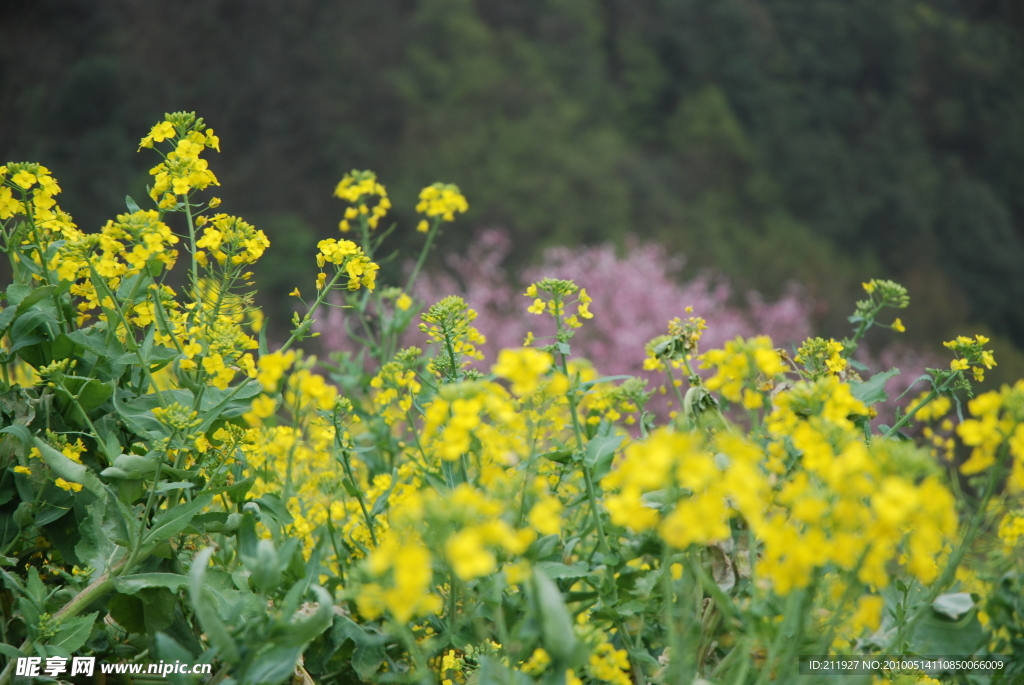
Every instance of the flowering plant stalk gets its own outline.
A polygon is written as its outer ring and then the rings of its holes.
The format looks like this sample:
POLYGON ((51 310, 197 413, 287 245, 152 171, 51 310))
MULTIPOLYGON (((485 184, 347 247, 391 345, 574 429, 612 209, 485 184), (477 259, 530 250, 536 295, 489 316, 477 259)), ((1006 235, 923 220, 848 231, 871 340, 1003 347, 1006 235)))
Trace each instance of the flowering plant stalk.
MULTIPOLYGON (((279 349, 269 349, 252 295, 251 266, 271 246, 262 232, 201 195, 217 178, 200 155, 220 144, 194 114, 168 114, 141 143, 164 154, 153 173, 152 210, 135 205, 94 233, 81 232, 53 200, 60 190, 47 169, 27 162, 0 166, 0 243, 14 274, 1 312, 0 463, 0 685, 11 683, 18 657, 60 659, 199 661, 213 664, 215 683, 573 683, 911 683, 954 682, 940 673, 799 675, 799 656, 955 655, 983 658, 1023 651, 1024 383, 972 397, 972 385, 995 361, 982 336, 953 340, 950 368, 926 371, 927 389, 888 428, 871 422, 894 370, 868 375, 849 356, 886 309, 906 307, 910 297, 898 284, 870 280, 846 341, 810 337, 791 354, 765 336, 737 337, 718 349, 700 350, 708 322, 686 307, 647 345, 643 368, 664 375, 664 384, 629 376, 605 376, 573 351, 576 333, 604 314, 581 285, 569 279, 539 278, 525 292, 537 332, 485 364, 476 312, 458 295, 420 304, 410 293, 441 227, 469 207, 455 185, 432 184, 418 198, 425 244, 404 288, 377 286, 380 225, 392 204, 372 172, 347 173, 335 191, 346 202, 338 238, 319 242, 314 299, 279 349), (348 307, 362 355, 322 364, 300 349, 325 306, 348 307), (674 394, 680 410, 662 418, 647 409, 653 394, 674 394), (184 248, 189 272, 178 290, 166 278, 184 248), (417 316, 418 345, 397 349, 417 316)), ((1019 683, 1022 664, 1001 661, 989 683, 1019 683)))

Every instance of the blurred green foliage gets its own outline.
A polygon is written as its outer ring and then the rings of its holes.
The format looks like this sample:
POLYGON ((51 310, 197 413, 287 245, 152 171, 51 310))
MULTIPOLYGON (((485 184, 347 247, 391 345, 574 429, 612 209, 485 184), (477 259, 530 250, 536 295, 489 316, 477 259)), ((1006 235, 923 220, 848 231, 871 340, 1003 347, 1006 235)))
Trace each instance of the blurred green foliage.
MULTIPOLYGON (((399 219, 410 219, 415 194, 427 179, 459 183, 471 202, 470 221, 453 243, 468 243, 473 225, 502 225, 514 232, 519 261, 549 244, 620 240, 630 232, 686 253, 689 269, 716 266, 740 285, 773 295, 794 278, 825 303, 850 301, 868 276, 893 277, 907 283, 916 301, 908 326, 911 339, 940 339, 968 322, 1024 346, 1024 3, 1016 0, 350 0, 211 0, 153 4, 124 0, 9 0, 0 7, 0 159, 37 159, 55 170, 67 191, 64 204, 87 230, 120 211, 107 189, 131 186, 142 197, 147 159, 135 154, 137 134, 166 110, 199 110, 229 143, 215 165, 231 208, 266 230, 284 258, 264 269, 264 278, 291 284, 307 276, 312 241, 333 234, 342 208, 329 193, 346 169, 371 167, 390 180, 399 219)), ((823 313, 824 330, 844 330, 841 306, 823 313)), ((271 312, 286 309, 283 290, 268 281, 262 291, 278 291, 271 312)))

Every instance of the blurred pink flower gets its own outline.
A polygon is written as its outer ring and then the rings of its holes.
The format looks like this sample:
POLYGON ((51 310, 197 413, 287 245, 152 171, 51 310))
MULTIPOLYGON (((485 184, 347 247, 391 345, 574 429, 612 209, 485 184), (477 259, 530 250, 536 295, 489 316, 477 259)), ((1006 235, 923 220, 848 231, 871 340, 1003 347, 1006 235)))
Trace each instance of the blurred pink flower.
MULTIPOLYGON (((464 255, 454 254, 446 259, 447 272, 423 274, 412 295, 426 306, 451 294, 460 294, 479 315, 474 325, 487 337, 480 369, 487 370, 501 348, 520 347, 528 330, 539 337, 553 333, 552 320, 527 313, 528 299, 522 295, 526 285, 545 277, 571 279, 590 293, 594 318, 585 322, 572 342, 574 356, 587 357, 603 374, 643 374, 644 345, 652 338, 666 332, 669 319, 686 316, 686 307, 693 307, 694 315, 705 317, 709 325, 700 347, 706 351, 738 336, 769 334, 778 346, 791 347, 811 334, 811 305, 794 283, 780 300, 768 303, 759 293, 748 293, 745 307, 733 304, 732 290, 725 280, 706 275, 682 282, 677 278, 683 258, 670 256, 661 245, 630 242, 621 256, 613 245, 574 248, 559 247, 546 250, 539 265, 525 269, 513 279, 501 265, 511 249, 511 240, 503 230, 483 230, 464 255)), ((333 309, 318 326, 327 350, 347 349, 352 345, 345 339, 342 310, 333 309)), ((423 346, 423 336, 413 326, 402 344, 423 346)))

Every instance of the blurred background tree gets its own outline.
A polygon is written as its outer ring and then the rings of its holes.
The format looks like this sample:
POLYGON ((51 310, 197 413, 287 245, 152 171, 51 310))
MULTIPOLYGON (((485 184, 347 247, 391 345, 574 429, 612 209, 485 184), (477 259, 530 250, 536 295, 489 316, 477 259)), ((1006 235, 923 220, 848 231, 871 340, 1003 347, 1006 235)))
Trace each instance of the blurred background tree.
MULTIPOLYGON (((147 158, 135 154, 139 138, 164 111, 197 110, 228 142, 212 163, 236 212, 266 230, 276 247, 259 277, 272 323, 286 321, 290 285, 312 282, 308 257, 316 240, 335 234, 342 207, 329 193, 345 170, 372 167, 391 191, 398 219, 411 228, 415 192, 433 179, 459 184, 470 200, 471 212, 443 242, 444 250, 465 248, 478 226, 505 226, 515 237, 513 260, 526 264, 548 245, 621 241, 630 233, 685 254, 690 272, 711 267, 725 274, 739 287, 775 296, 793 279, 822 302, 819 324, 825 333, 842 334, 847 306, 867 277, 903 280, 915 299, 907 320, 910 339, 935 341, 970 326, 995 336, 1007 362, 1024 343, 1024 7, 1022 0, 187 0, 167 4, 130 0, 7 0, 0 4, 0 159, 33 159, 52 167, 66 191, 64 205, 87 230, 122 210, 121 190, 143 198, 147 158)), ((418 245, 419 236, 407 231, 394 236, 394 247, 418 245)))

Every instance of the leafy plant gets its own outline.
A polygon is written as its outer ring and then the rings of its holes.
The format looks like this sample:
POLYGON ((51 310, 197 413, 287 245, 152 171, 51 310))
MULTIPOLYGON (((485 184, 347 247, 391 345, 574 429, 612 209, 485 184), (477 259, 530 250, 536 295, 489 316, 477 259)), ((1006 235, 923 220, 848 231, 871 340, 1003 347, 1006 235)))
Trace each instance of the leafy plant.
MULTIPOLYGON (((60 189, 46 168, 24 162, 0 167, 0 237, 14 274, 0 318, 4 338, 0 403, 0 625, 5 685, 20 657, 94 656, 102 662, 174 661, 211 663, 215 682, 430 683, 796 683, 800 655, 1001 655, 1022 647, 1019 595, 1024 527, 1024 383, 971 398, 971 382, 996 362, 981 336, 953 340, 950 369, 928 369, 926 391, 888 428, 870 422, 895 369, 864 379, 849 354, 887 308, 907 306, 907 292, 893 282, 869 281, 848 340, 807 339, 792 356, 764 336, 738 337, 717 349, 699 350, 708 323, 686 307, 646 349, 645 370, 665 376, 660 388, 635 377, 603 375, 575 353, 579 333, 600 316, 587 289, 568 279, 542 278, 526 288, 528 314, 546 323, 520 347, 502 349, 488 371, 479 366, 486 337, 471 306, 454 294, 426 307, 413 296, 419 269, 444 225, 468 207, 457 187, 435 183, 420 194, 424 246, 405 287, 377 287, 377 258, 390 205, 386 191, 370 171, 346 174, 334 193, 347 204, 339 228, 358 240, 330 239, 318 243, 315 296, 278 350, 269 350, 251 294, 250 269, 270 244, 259 230, 199 195, 218 181, 201 154, 220 145, 216 135, 191 113, 168 114, 141 142, 161 152, 149 195, 156 209, 129 209, 93 234, 80 232, 54 200, 60 189), (298 349, 324 306, 344 307, 361 348, 322 363, 298 349), (674 394, 680 410, 660 419, 647 409, 653 393, 674 394), (398 348, 417 313, 423 347, 398 348), (168 277, 183 247, 189 268, 177 289, 168 277), (903 431, 914 420, 926 423, 920 446, 903 431)), ((1021 675, 1010 662, 987 682, 1012 683, 1021 675)), ((889 674, 901 682, 932 682, 924 673, 889 674)), ((836 682, 836 676, 800 676, 800 682, 836 682)), ((868 675, 847 675, 839 682, 866 683, 868 675)))

